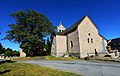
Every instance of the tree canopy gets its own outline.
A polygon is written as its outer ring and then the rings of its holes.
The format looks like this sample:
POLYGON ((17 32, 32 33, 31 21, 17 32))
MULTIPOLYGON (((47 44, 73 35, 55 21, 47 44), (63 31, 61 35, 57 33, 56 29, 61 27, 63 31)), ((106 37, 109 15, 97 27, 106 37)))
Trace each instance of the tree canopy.
POLYGON ((52 42, 48 39, 50 38, 47 38, 47 42, 45 46, 46 52, 47 55, 51 55, 51 46, 52 42))
POLYGON ((0 44, 0 54, 3 54, 5 52, 5 48, 3 47, 1 43, 0 44))
POLYGON ((12 54, 13 50, 9 48, 8 47, 5 51, 4 56, 8 56, 8 57, 12 56, 12 54))
POLYGON ((44 47, 44 41, 43 37, 44 37, 49 34, 53 31, 53 27, 52 24, 46 16, 40 13, 35 11, 36 10, 32 10, 28 9, 29 10, 23 11, 21 10, 17 12, 11 14, 10 16, 15 19, 15 23, 13 24, 9 24, 10 29, 11 30, 7 31, 7 35, 6 35, 5 39, 7 39, 16 43, 19 43, 20 44, 20 48, 22 48, 24 52, 25 52, 30 55, 34 55, 39 54, 39 53, 44 47))

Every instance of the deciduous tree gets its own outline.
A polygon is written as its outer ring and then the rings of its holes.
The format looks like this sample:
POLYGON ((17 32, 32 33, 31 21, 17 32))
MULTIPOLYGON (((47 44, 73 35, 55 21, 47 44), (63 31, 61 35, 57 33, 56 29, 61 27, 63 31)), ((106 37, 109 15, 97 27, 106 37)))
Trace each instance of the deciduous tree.
POLYGON ((51 23, 48 18, 44 15, 40 13, 35 11, 36 10, 29 10, 29 9, 26 11, 21 11, 23 10, 14 13, 10 15, 11 17, 15 19, 15 23, 13 24, 9 24, 10 30, 8 31, 6 37, 4 38, 14 42, 19 43, 21 48, 23 49, 23 51, 32 56, 35 55, 39 54, 40 51, 43 50, 44 46, 44 41, 43 37, 44 37, 52 32, 50 31, 53 31, 53 27, 51 23))
POLYGON ((13 50, 9 48, 8 47, 5 51, 4 56, 9 56, 7 57, 13 56, 13 50))

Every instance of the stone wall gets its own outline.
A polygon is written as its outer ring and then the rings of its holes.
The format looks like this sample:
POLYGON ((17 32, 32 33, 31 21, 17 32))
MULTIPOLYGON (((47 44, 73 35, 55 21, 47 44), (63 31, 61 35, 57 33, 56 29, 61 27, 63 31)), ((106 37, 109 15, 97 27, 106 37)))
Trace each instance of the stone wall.
POLYGON ((98 29, 97 28, 90 19, 86 16, 82 22, 78 25, 78 31, 79 37, 80 41, 79 39, 80 49, 80 57, 84 57, 88 56, 88 53, 95 53, 95 49, 97 52, 102 52, 103 48, 102 41, 103 38, 98 34, 98 29))
POLYGON ((75 55, 75 56, 79 55, 80 51, 79 43, 78 30, 76 30, 72 32, 67 35, 68 49, 68 50, 71 55, 75 55), (71 47, 71 43, 72 41, 72 45, 71 47))
POLYGON ((20 49, 20 57, 26 57, 26 53, 22 51, 24 50, 20 49))
MULTIPOLYGON (((98 28, 96 26, 91 20, 87 15, 78 26, 78 28, 70 30, 73 31, 68 34, 66 35, 68 36, 62 35, 56 35, 56 37, 54 37, 54 38, 51 51, 52 55, 57 56, 63 56, 64 53, 65 55, 66 51, 70 52, 68 53, 75 56, 78 56, 82 58, 88 56, 88 54, 95 54, 95 51, 100 53, 105 52, 106 52, 107 41, 98 33, 98 28)), ((63 26, 59 26, 58 30, 60 29, 64 29, 63 26)))
POLYGON ((67 42, 66 38, 68 38, 66 36, 56 35, 56 56, 63 56, 67 51, 67 42))
POLYGON ((56 56, 56 37, 54 36, 51 49, 51 54, 52 56, 56 56))
POLYGON ((106 54, 110 53, 108 52, 106 47, 107 45, 107 40, 106 40, 101 37, 102 39, 102 52, 104 53, 108 53, 106 54))

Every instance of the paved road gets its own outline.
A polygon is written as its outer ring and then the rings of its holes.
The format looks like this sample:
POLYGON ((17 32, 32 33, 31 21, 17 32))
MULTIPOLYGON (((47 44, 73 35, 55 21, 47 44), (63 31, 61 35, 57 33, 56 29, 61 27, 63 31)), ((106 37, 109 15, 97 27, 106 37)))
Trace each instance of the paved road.
POLYGON ((53 61, 39 60, 33 60, 31 61, 22 61, 22 62, 34 64, 45 66, 51 67, 55 69, 61 70, 69 72, 71 72, 84 75, 85 76, 120 76, 120 63, 103 62, 93 61, 95 62, 81 60, 73 61, 53 61))
POLYGON ((0 59, 0 62, 4 60, 2 59, 0 59))

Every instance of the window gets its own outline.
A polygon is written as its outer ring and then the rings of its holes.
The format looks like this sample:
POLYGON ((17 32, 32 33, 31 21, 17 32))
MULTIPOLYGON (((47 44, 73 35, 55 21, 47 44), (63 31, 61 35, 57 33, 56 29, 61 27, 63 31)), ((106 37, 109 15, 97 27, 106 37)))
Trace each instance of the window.
POLYGON ((93 43, 93 38, 91 38, 91 43, 93 43))
POLYGON ((58 31, 61 32, 61 30, 58 31))
POLYGON ((73 47, 73 43, 74 42, 70 41, 70 47, 73 47))
POLYGON ((88 35, 90 36, 90 32, 88 35))
POLYGON ((90 42, 89 39, 90 38, 87 39, 88 43, 90 42))
POLYGON ((96 49, 95 50, 95 55, 98 56, 98 53, 96 49))

